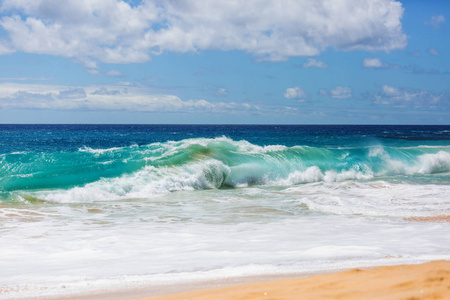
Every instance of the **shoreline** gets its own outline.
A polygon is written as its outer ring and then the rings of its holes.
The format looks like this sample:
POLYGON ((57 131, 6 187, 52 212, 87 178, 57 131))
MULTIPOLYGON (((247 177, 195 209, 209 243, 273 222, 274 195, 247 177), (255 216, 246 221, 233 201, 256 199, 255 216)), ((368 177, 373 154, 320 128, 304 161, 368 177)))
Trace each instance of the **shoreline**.
POLYGON ((83 300, 95 299, 96 300, 113 300, 136 299, 150 299, 174 295, 187 292, 237 286, 247 284, 297 278, 304 278, 336 272, 336 270, 329 270, 327 271, 316 271, 296 273, 273 274, 263 275, 253 275, 237 277, 232 276, 225 278, 207 280, 193 281, 165 284, 159 284, 153 285, 149 284, 139 285, 134 288, 128 287, 120 287, 116 289, 112 288, 108 289, 98 289, 84 292, 67 294, 68 295, 59 294, 36 297, 40 299, 83 300))
POLYGON ((235 299, 243 300, 272 299, 346 299, 350 300, 365 299, 450 299, 450 261, 434 261, 415 265, 403 265, 385 266, 363 269, 354 269, 333 273, 329 273, 304 277, 256 281, 234 285, 222 286, 214 288, 202 288, 165 295, 137 298, 132 298, 142 300, 162 300, 193 299, 204 300, 211 299, 224 300, 235 299))
MULTIPOLYGON (((164 300, 193 299, 204 300, 211 299, 226 300, 230 299, 249 300, 266 299, 345 299, 349 300, 364 299, 450 299, 450 260, 439 260, 422 263, 400 264, 351 268, 323 271, 314 271, 302 273, 292 273, 223 278, 192 282, 182 282, 170 284, 156 285, 149 284, 92 290, 81 292, 74 292, 40 295, 35 294, 31 297, 38 299, 51 299, 82 300, 93 299, 98 300, 109 299, 164 300)), ((26 299, 31 295, 15 297, 7 297, 4 299, 26 299)), ((0 289, 0 296, 8 296, 8 291, 0 289)))

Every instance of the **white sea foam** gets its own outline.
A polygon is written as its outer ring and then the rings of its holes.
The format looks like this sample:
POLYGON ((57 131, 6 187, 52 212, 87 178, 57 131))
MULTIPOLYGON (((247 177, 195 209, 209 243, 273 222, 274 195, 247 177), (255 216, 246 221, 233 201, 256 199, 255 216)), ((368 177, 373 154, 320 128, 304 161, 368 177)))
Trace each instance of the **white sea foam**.
POLYGON ((78 149, 79 152, 86 152, 95 154, 100 155, 98 154, 103 154, 107 152, 112 152, 121 150, 124 148, 119 147, 115 147, 104 149, 96 149, 89 147, 84 146, 84 147, 78 149))
POLYGON ((307 205, 310 210, 341 215, 358 215, 376 217, 391 217, 398 218, 421 217, 446 216, 450 215, 450 200, 448 196, 450 193, 450 186, 446 185, 433 185, 395 184, 382 181, 376 181, 372 182, 354 182, 332 183, 319 183, 288 188, 284 192, 294 195, 299 195, 297 199, 298 201, 307 205))
POLYGON ((399 183, 377 180, 324 181, 326 174, 313 167, 298 178, 302 180, 318 181, 284 188, 265 186, 228 189, 209 189, 191 190, 196 186, 204 188, 212 183, 226 179, 215 176, 221 172, 226 177, 233 171, 217 161, 210 159, 207 173, 203 164, 194 164, 180 168, 161 168, 147 167, 138 172, 117 178, 106 179, 68 191, 40 192, 53 204, 3 208, 0 217, 2 229, 0 252, 1 277, 0 284, 4 289, 3 298, 65 295, 85 292, 91 294, 100 289, 132 288, 225 279, 230 277, 290 273, 300 273, 386 264, 413 263, 437 259, 450 259, 450 238, 448 234, 448 223, 417 223, 408 221, 408 217, 450 215, 449 185, 399 183), (172 183, 169 178, 178 178, 172 183))
MULTIPOLYGON (((233 277, 269 274, 302 273, 385 264, 412 263, 435 259, 450 259, 449 251, 450 237, 446 234, 447 224, 420 224, 408 222, 379 222, 373 219, 314 214, 306 212, 290 217, 278 215, 278 219, 262 222, 261 217, 253 222, 229 222, 249 209, 249 205, 260 206, 261 212, 269 213, 267 207, 273 199, 281 200, 278 206, 295 205, 289 194, 273 194, 269 191, 248 189, 255 198, 242 198, 245 193, 239 192, 234 201, 228 197, 234 194, 229 191, 222 195, 217 190, 212 194, 206 191, 183 203, 173 202, 120 202, 88 208, 78 207, 42 207, 39 216, 32 222, 8 221, 9 226, 3 231, 1 239, 8 242, 8 246, 0 248, 0 261, 3 267, 0 283, 7 292, 2 294, 5 299, 12 298, 90 292, 103 289, 135 288, 147 285, 162 285, 217 280, 233 277), (151 221, 149 215, 168 215, 173 213, 190 215, 191 219, 176 218, 169 222, 151 221), (205 218, 213 220, 211 212, 216 212, 223 223, 204 222, 205 218), (207 201, 211 196, 222 201, 207 201), (166 211, 170 206, 173 211, 166 211)), ((16 212, 28 217, 30 212, 16 212)))
POLYGON ((411 156, 409 160, 401 159, 393 159, 382 146, 378 146, 370 148, 369 157, 379 157, 384 163, 386 168, 380 171, 379 175, 389 174, 393 175, 397 174, 401 175, 424 174, 429 174, 445 172, 450 172, 450 152, 444 151, 440 151, 436 153, 427 153, 420 155, 416 158, 411 156))
POLYGON ((58 203, 86 203, 98 201, 106 201, 135 198, 150 198, 163 195, 175 191, 217 188, 221 186, 230 172, 229 168, 218 161, 213 159, 199 163, 195 163, 182 167, 164 167, 156 168, 152 166, 146 166, 143 170, 116 178, 104 178, 96 182, 90 183, 81 187, 77 187, 67 190, 40 191, 32 194, 36 197, 42 200, 58 203))
POLYGON ((450 172, 450 153, 442 151, 437 152, 439 153, 431 154, 425 154, 419 157, 419 163, 414 170, 419 173, 426 174, 441 172, 450 172))

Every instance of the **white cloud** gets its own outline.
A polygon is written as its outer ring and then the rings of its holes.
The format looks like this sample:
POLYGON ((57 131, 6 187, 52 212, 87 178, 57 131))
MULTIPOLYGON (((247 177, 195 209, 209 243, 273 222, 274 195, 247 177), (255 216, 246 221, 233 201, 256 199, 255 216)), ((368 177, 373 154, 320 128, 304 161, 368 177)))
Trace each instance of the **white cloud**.
POLYGON ((439 29, 440 25, 445 22, 445 17, 442 15, 433 15, 430 20, 428 20, 424 23, 431 26, 435 28, 435 29, 439 29))
POLYGON ((329 65, 321 61, 314 59, 309 58, 307 62, 302 65, 303 68, 317 67, 318 68, 328 68, 329 66, 329 65))
POLYGON ((52 79, 53 78, 47 77, 2 77, 4 78, 0 78, 0 80, 5 81, 44 81, 52 79))
POLYGON ((365 58, 363 62, 363 66, 367 68, 379 68, 383 67, 383 65, 381 61, 377 58, 365 58))
POLYGON ((216 95, 219 96, 226 96, 228 93, 226 89, 224 88, 220 88, 216 91, 216 95))
POLYGON ((174 95, 156 94, 152 94, 149 89, 129 86, 99 86, 75 87, 2 83, 0 86, 0 108, 7 109, 36 109, 59 110, 104 110, 108 111, 115 110, 158 112, 184 112, 188 111, 205 112, 232 113, 238 111, 259 111, 258 107, 247 103, 225 102, 211 102, 204 100, 183 100, 174 95))
POLYGON ((427 50, 428 53, 433 56, 439 56, 440 54, 440 53, 437 49, 433 48, 431 48, 427 50))
POLYGON ((325 89, 321 89, 318 91, 318 95, 321 96, 329 96, 329 94, 327 90, 325 89))
POLYGON ((306 97, 306 93, 301 88, 297 86, 298 87, 288 88, 287 88, 284 94, 284 97, 288 99, 298 99, 306 97))
POLYGON ((339 86, 331 90, 330 94, 332 98, 343 99, 350 98, 354 95, 352 95, 352 89, 349 87, 345 87, 339 86))
POLYGON ((400 94, 399 90, 398 89, 387 85, 383 85, 382 88, 383 93, 389 97, 394 97, 400 94))
POLYGON ((416 101, 427 97, 427 93, 426 92, 422 90, 418 90, 399 88, 392 87, 387 85, 383 85, 382 88, 382 93, 381 95, 388 99, 396 101, 407 102, 416 101))
POLYGON ((391 64, 383 62, 380 59, 376 58, 365 58, 363 61, 363 67, 367 68, 384 69, 402 69, 402 66, 395 64, 391 64))
POLYGON ((117 95, 121 94, 121 91, 117 89, 111 90, 109 90, 105 87, 101 87, 95 90, 95 91, 90 94, 93 95, 117 95))
POLYGON ((0 28, 6 32, 8 39, 0 44, 0 54, 15 51, 46 54, 82 59, 93 59, 108 63, 147 62, 151 56, 167 51, 183 52, 215 49, 222 50, 241 50, 252 54, 260 60, 285 60, 290 57, 316 55, 328 47, 344 50, 356 50, 387 51, 406 47, 406 36, 402 31, 401 18, 404 12, 401 3, 393 0, 356 1, 352 0, 334 0, 331 6, 329 1, 320 0, 262 0, 230 1, 226 0, 206 1, 173 0, 163 1, 143 1, 134 7, 121 0, 70 0, 62 1, 40 0, 3 0, 0 10, 0 28))
POLYGON ((7 44, 5 41, 0 40, 0 55, 10 54, 14 52, 14 50, 8 45, 7 44))
POLYGON ((107 72, 107 75, 110 76, 114 77, 118 77, 122 75, 121 72, 120 72, 116 70, 111 70, 107 72))
POLYGON ((78 60, 88 69, 97 69, 99 68, 97 62, 92 60, 93 59, 83 58, 78 60))
POLYGON ((448 107, 448 101, 444 101, 450 99, 450 92, 438 94, 439 93, 433 93, 425 90, 406 88, 398 88, 387 85, 383 85, 380 92, 377 93, 374 98, 374 104, 388 105, 396 107, 428 108, 444 107, 446 104, 448 107))
POLYGON ((100 72, 98 70, 94 69, 88 69, 87 72, 92 75, 97 76, 101 75, 100 74, 100 72))
POLYGON ((63 90, 58 93, 57 97, 60 99, 83 99, 87 97, 85 90, 82 88, 70 88, 72 89, 63 90))
POLYGON ((329 97, 337 99, 344 99, 353 97, 352 90, 350 87, 346 87, 338 86, 329 91, 326 89, 320 89, 317 94, 320 96, 329 97))

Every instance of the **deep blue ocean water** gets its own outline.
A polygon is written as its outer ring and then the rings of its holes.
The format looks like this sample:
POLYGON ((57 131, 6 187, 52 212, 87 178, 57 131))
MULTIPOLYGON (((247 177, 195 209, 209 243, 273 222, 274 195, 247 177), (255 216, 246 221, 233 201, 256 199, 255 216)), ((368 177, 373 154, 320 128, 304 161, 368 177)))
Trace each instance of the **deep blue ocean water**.
POLYGON ((80 147, 101 148, 124 147, 134 145, 144 145, 157 142, 176 141, 193 138, 213 138, 225 136, 233 140, 245 140, 253 144, 261 146, 268 145, 283 145, 288 146, 305 145, 318 147, 337 146, 366 146, 376 144, 391 146, 415 146, 424 144, 431 145, 450 145, 450 126, 372 125, 0 125, 0 150, 2 154, 21 151, 44 152, 77 151, 80 147))
POLYGON ((299 274, 387 264, 414 263, 438 259, 450 259, 450 237, 446 220, 450 215, 450 126, 202 125, 0 125, 0 285, 5 299, 88 293, 102 289, 143 287, 216 280, 256 275, 299 274))

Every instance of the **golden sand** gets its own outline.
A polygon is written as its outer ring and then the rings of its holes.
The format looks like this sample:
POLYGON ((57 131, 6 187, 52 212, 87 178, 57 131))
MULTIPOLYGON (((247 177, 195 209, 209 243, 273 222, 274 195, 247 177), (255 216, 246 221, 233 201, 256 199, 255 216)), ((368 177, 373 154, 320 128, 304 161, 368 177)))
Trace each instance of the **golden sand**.
POLYGON ((185 299, 208 300, 248 300, 265 299, 269 300, 282 299, 350 299, 354 300, 367 299, 399 300, 440 299, 450 299, 450 261, 437 261, 418 265, 389 266, 363 270, 358 269, 331 274, 327 274, 296 279, 287 279, 257 282, 211 289, 206 289, 150 298, 146 300, 176 300, 185 299))

